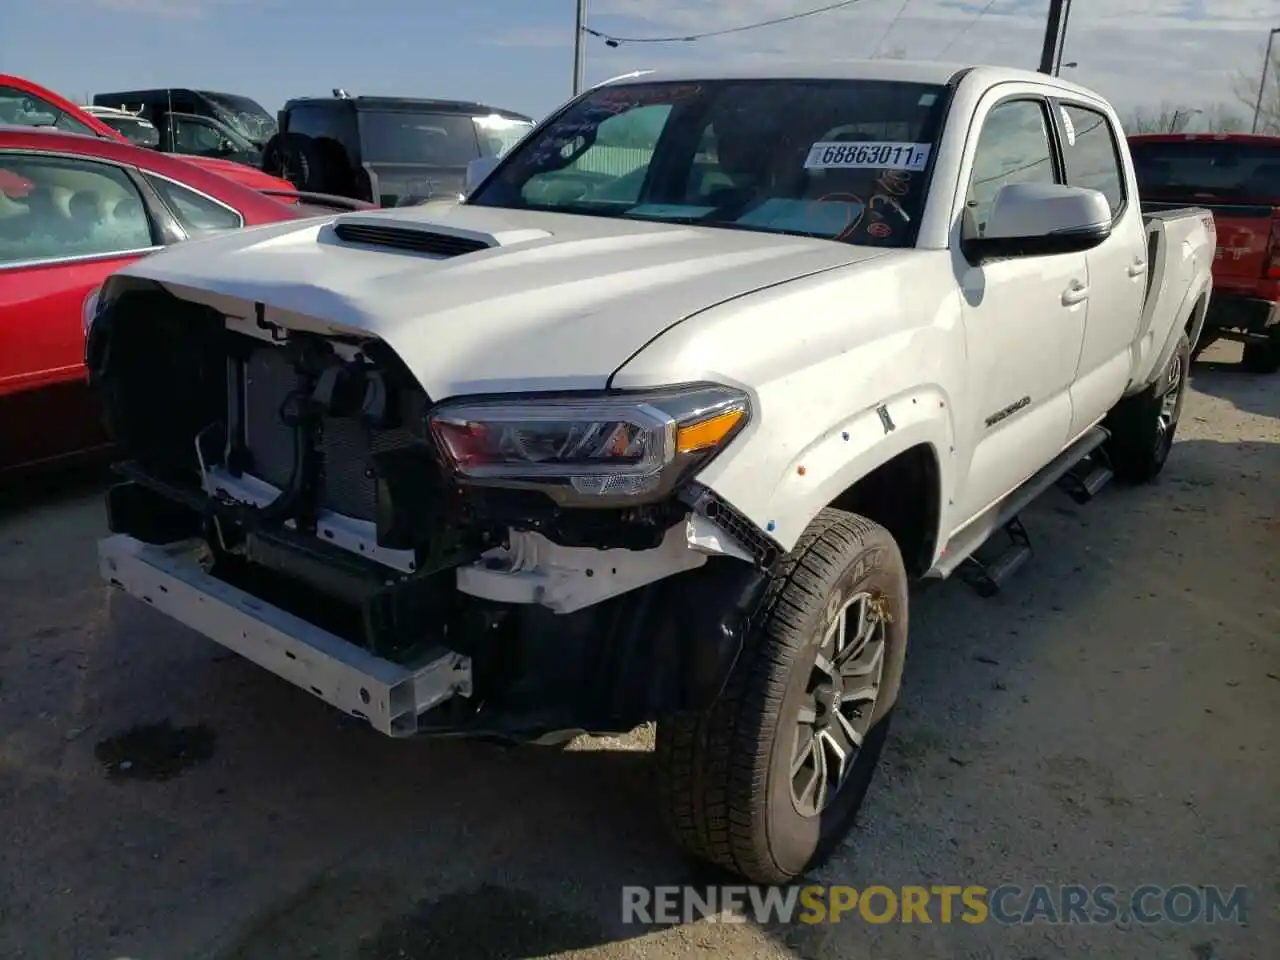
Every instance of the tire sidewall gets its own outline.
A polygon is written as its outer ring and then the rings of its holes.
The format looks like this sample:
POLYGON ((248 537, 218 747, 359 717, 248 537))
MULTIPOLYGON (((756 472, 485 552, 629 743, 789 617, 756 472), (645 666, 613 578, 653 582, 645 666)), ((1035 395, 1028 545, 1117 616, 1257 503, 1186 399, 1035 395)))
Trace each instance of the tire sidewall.
POLYGON ((781 871, 793 876, 802 874, 842 839, 868 788, 887 733, 889 719, 901 685, 908 631, 907 579, 899 551, 888 532, 877 526, 828 582, 820 604, 812 604, 804 633, 805 643, 794 653, 782 705, 777 715, 767 775, 767 833, 770 855, 781 871), (863 591, 885 599, 891 619, 887 625, 885 657, 880 689, 870 728, 843 789, 818 818, 805 818, 796 811, 791 797, 790 772, 796 720, 822 639, 846 600, 863 591))

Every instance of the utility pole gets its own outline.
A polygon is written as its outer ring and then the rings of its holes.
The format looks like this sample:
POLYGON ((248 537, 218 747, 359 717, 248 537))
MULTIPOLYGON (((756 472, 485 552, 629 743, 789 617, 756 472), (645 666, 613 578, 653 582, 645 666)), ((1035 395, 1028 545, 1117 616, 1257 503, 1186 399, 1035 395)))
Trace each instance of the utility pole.
POLYGON ((1053 76, 1060 76, 1063 65, 1062 61, 1065 49, 1065 40, 1068 24, 1070 9, 1070 4, 1068 0, 1062 11, 1061 23, 1059 31, 1060 37, 1055 64, 1053 70, 1053 76))
POLYGON ((581 91, 584 84, 585 50, 584 45, 586 35, 585 31, 586 15, 586 0, 577 0, 576 27, 575 26, 573 81, 572 93, 576 97, 581 91))
POLYGON ((1270 29, 1261 77, 1257 97, 1251 130, 1252 134, 1257 132, 1260 114, 1269 70, 1271 64, 1273 43, 1275 36, 1280 33, 1280 27, 1270 29))
POLYGON ((1039 72, 1056 76, 1059 51, 1064 39, 1066 16, 1069 8, 1070 0, 1050 0, 1042 50, 1039 72))

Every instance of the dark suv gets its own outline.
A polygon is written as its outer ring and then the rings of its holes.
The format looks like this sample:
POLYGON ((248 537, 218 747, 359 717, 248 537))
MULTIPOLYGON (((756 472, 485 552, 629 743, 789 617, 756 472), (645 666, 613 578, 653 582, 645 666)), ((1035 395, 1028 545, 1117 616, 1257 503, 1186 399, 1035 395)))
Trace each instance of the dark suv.
POLYGON ((160 135, 160 149, 165 152, 221 158, 256 166, 260 163, 262 148, 276 132, 276 121, 262 106, 252 99, 240 95, 180 88, 155 88, 150 89, 97 94, 92 98, 94 106, 120 109, 142 116, 155 126, 160 135))
POLYGON ((278 114, 279 133, 264 147, 263 170, 291 181, 301 191, 350 197, 388 207, 459 195, 463 191, 466 166, 477 157, 501 155, 534 126, 531 117, 471 102, 383 97, 352 97, 338 90, 333 97, 291 99, 278 114))

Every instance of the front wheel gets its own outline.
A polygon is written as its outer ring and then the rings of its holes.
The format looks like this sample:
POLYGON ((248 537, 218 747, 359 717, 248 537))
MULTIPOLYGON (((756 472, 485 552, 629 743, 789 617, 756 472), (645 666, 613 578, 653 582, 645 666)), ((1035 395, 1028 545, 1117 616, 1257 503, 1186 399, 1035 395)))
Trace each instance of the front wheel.
POLYGON ((901 680, 907 642, 908 582, 899 549, 887 530, 861 517, 828 508, 820 513, 779 568, 720 700, 706 714, 663 719, 658 726, 656 753, 662 810, 669 829, 685 852, 757 883, 786 883, 820 863, 848 832, 867 791, 883 745, 901 680))
POLYGON ((1141 392, 1122 399, 1107 416, 1104 425, 1110 433, 1106 448, 1117 478, 1130 483, 1146 483, 1155 479, 1163 469, 1171 449, 1183 407, 1191 357, 1189 340, 1183 332, 1168 363, 1153 383, 1141 392))

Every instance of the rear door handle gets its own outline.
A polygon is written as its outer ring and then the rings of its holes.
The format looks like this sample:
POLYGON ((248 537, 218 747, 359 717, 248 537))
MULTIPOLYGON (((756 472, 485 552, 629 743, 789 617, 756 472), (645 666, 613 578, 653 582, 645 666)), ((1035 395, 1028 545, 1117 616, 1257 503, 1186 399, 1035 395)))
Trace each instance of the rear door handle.
POLYGON ((1138 258, 1133 261, 1131 265, 1127 269, 1128 277, 1135 278, 1140 276, 1145 272, 1146 264, 1145 260, 1138 258))
POLYGON ((1062 293, 1061 301, 1064 306, 1072 306, 1087 300, 1089 293, 1089 286, 1078 282, 1075 282, 1062 293))

